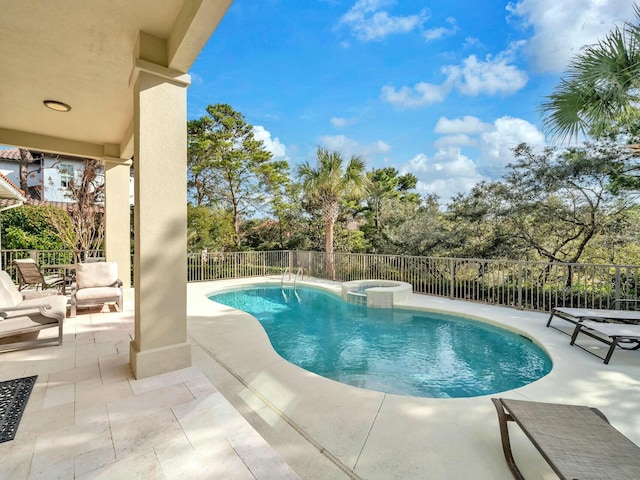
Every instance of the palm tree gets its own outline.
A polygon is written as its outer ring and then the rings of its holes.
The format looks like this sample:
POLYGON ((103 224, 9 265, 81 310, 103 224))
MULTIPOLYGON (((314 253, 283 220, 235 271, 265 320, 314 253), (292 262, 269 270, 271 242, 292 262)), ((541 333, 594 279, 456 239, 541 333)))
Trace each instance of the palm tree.
MULTIPOLYGON (((611 128, 639 115, 640 90, 640 26, 627 22, 622 29, 616 27, 602 40, 595 44, 587 46, 571 61, 566 75, 540 108, 543 118, 543 127, 552 137, 561 141, 570 140, 582 134, 597 138, 608 132, 611 128)), ((640 8, 635 6, 636 16, 640 22, 640 8)))
POLYGON ((365 164, 361 156, 352 156, 347 165, 343 168, 344 158, 338 153, 319 147, 316 152, 317 160, 317 167, 312 167, 308 161, 298 167, 297 173, 302 183, 303 190, 309 199, 318 203, 321 208, 326 230, 325 250, 328 255, 327 261, 328 265, 332 265, 331 259, 333 251, 334 226, 340 212, 341 204, 345 200, 361 198, 366 194, 368 183, 365 171, 365 164))

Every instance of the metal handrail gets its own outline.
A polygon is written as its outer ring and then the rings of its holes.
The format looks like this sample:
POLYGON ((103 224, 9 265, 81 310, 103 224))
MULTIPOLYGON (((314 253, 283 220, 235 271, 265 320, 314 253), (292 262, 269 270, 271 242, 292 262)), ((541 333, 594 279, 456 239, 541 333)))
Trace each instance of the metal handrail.
POLYGON ((303 268, 301 267, 299 267, 296 272, 296 274, 294 278, 293 287, 294 285, 294 291, 295 291, 297 279, 299 274, 301 275, 301 280, 304 280, 304 275, 303 268))
POLYGON ((289 272, 289 281, 291 277, 289 266, 288 268, 287 266, 283 272, 281 279, 281 288, 282 288, 284 283, 284 279, 287 273, 289 272))

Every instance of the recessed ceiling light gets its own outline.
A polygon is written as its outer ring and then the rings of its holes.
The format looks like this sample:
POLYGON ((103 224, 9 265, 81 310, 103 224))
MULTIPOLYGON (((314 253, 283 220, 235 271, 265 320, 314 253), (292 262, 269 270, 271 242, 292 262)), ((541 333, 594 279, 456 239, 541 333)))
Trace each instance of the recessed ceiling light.
POLYGON ((43 102, 45 106, 53 110, 61 112, 67 112, 71 110, 71 107, 67 104, 58 101, 52 100, 46 100, 43 102))

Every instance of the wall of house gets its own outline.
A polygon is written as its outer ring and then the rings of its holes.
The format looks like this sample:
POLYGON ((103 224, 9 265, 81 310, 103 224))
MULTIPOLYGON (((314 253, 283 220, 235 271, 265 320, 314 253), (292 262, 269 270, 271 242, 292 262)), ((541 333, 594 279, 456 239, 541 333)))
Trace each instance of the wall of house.
MULTIPOLYGON (((84 167, 84 159, 78 159, 71 157, 48 156, 37 152, 32 152, 35 161, 28 166, 28 187, 37 189, 41 193, 36 199, 53 202, 71 202, 65 184, 72 178, 77 181, 81 180, 84 167), (73 172, 72 176, 64 167, 69 164, 73 172)), ((0 157, 0 172, 20 188, 19 161, 0 157)), ((129 188, 129 204, 134 205, 134 184, 133 177, 130 177, 129 188)), ((104 182, 104 171, 100 174, 104 182)))
MULTIPOLYGON (((55 202, 69 202, 73 201, 70 197, 67 186, 71 180, 77 181, 81 180, 84 167, 84 160, 75 158, 43 155, 37 152, 32 152, 35 161, 28 166, 28 178, 27 183, 30 189, 34 188, 40 192, 39 200, 55 202)), ((20 166, 18 161, 0 158, 0 172, 16 185, 20 187, 20 166)))

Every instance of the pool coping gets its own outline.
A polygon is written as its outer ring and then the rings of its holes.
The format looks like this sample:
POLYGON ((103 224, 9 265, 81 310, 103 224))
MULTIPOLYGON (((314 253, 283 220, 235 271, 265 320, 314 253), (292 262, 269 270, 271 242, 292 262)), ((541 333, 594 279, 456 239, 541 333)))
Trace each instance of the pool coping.
MULTIPOLYGON (((197 357, 204 363, 214 361, 231 375, 237 384, 227 392, 239 404, 256 404, 254 420, 268 410, 269 422, 261 428, 274 431, 262 433, 266 438, 273 437, 273 446, 302 478, 330 478, 326 475, 314 476, 317 467, 311 467, 295 454, 297 448, 288 441, 279 445, 275 432, 286 428, 295 430, 301 442, 306 442, 341 469, 335 478, 402 479, 434 478, 470 478, 483 479, 512 478, 502 455, 496 414, 490 401, 491 396, 552 402, 590 405, 602 409, 614 426, 636 443, 640 444, 640 406, 637 393, 640 386, 640 356, 638 352, 617 351, 609 365, 575 347, 569 346, 569 337, 546 327, 547 314, 415 294, 397 306, 452 313, 484 321, 525 335, 541 346, 552 359, 553 369, 548 375, 528 385, 496 395, 454 399, 408 397, 360 389, 315 375, 285 361, 272 349, 262 325, 249 315, 209 301, 207 295, 221 289, 252 283, 280 284, 280 279, 275 277, 256 278, 188 284, 188 329, 194 348, 206 354, 197 357)), ((520 456, 519 463, 526 477, 538 478, 552 471, 529 442, 513 432, 514 449, 520 456)), ((341 296, 341 283, 308 278, 298 284, 319 287, 341 296)), ((601 348, 598 344, 587 348, 601 348)))

